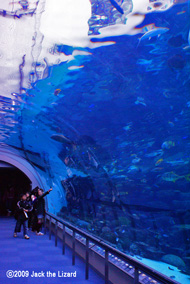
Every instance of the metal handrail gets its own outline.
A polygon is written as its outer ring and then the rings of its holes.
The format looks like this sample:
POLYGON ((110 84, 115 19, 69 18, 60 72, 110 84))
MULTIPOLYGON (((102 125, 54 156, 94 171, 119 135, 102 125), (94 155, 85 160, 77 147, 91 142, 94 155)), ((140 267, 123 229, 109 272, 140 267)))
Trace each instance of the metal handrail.
MULTIPOLYGON (((64 220, 46 211, 46 215, 50 217, 49 235, 49 239, 51 239, 52 227, 52 219, 56 220, 55 225, 56 225, 55 236, 55 245, 57 245, 57 222, 61 223, 63 226, 63 255, 65 252, 65 227, 69 228, 72 232, 72 264, 75 265, 75 242, 76 238, 75 237, 76 233, 85 238, 86 240, 86 255, 85 260, 86 264, 85 271, 85 278, 88 279, 89 273, 89 241, 100 247, 105 251, 105 284, 108 284, 109 280, 109 266, 108 268, 109 261, 108 257, 109 253, 114 255, 125 262, 133 266, 135 270, 134 277, 134 284, 140 284, 139 279, 139 271, 142 272, 148 276, 153 278, 153 280, 160 281, 164 284, 180 284, 180 283, 172 279, 152 268, 151 268, 127 255, 106 243, 101 239, 89 234, 86 232, 78 228, 64 220)), ((46 223, 46 217, 45 220, 46 223)))

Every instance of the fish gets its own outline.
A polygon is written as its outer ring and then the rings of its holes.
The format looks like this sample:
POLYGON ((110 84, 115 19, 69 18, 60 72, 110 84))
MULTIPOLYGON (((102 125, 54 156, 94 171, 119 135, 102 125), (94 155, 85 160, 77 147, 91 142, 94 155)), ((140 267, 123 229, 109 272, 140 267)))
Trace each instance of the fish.
POLYGON ((57 89, 54 91, 54 95, 58 96, 57 95, 61 92, 61 89, 57 89))
POLYGON ((173 122, 172 121, 168 121, 168 123, 170 127, 174 127, 175 126, 173 122))
POLYGON ((173 172, 167 172, 163 174, 161 178, 162 178, 162 180, 170 182, 174 182, 174 184, 177 180, 182 179, 187 177, 185 176, 180 176, 173 172))
POLYGON ((145 59, 138 59, 137 64, 142 65, 148 65, 152 64, 152 59, 149 60, 145 59))
POLYGON ((124 127, 122 128, 127 131, 131 130, 132 124, 132 122, 130 122, 124 127))
POLYGON ((176 14, 179 15, 186 13, 186 11, 184 10, 179 12, 176 14))
POLYGON ((186 50, 190 48, 190 31, 189 29, 188 38, 188 45, 182 48, 185 50, 186 50))
POLYGON ((160 165, 163 161, 163 159, 160 159, 156 161, 155 166, 156 166, 160 165))
POLYGON ((164 90, 163 94, 165 98, 171 98, 172 96, 171 91, 167 89, 165 90, 164 90))
POLYGON ((169 28, 163 27, 154 27, 153 29, 149 30, 143 34, 144 35, 139 38, 139 42, 138 46, 142 40, 147 39, 151 39, 153 37, 157 37, 155 36, 159 37, 160 35, 165 33, 169 31, 169 28))
POLYGON ((154 145, 155 141, 151 141, 147 143, 147 147, 152 147, 154 145))
POLYGON ((171 164, 169 165, 174 166, 185 165, 189 163, 189 161, 186 161, 182 159, 178 160, 174 160, 172 162, 172 160, 170 161, 166 161, 166 163, 171 164))
POLYGON ((127 173, 131 173, 132 171, 132 173, 140 171, 139 170, 139 168, 137 166, 133 165, 129 167, 127 173))
POLYGON ((136 105, 141 104, 145 106, 147 106, 145 102, 144 103, 144 98, 140 97, 137 97, 137 100, 135 102, 136 105))
POLYGON ((139 163, 141 160, 142 159, 137 157, 133 159, 132 162, 134 164, 139 163))
POLYGON ((173 141, 166 141, 162 143, 161 148, 164 149, 170 149, 170 148, 175 146, 175 142, 173 141))
POLYGON ((148 154, 145 154, 145 157, 149 157, 152 158, 150 157, 162 156, 164 153, 162 149, 155 151, 148 154))
POLYGON ((89 159, 89 160, 94 167, 97 168, 98 168, 99 164, 93 156, 89 151, 87 151, 89 159))
POLYGON ((61 143, 68 144, 72 145, 75 144, 74 142, 65 136, 61 134, 53 134, 50 138, 56 141, 61 143))
POLYGON ((128 195, 128 192, 119 192, 120 197, 121 196, 126 195, 128 195))
POLYGON ((143 183, 147 183, 147 180, 145 178, 140 180, 142 184, 143 183))
POLYGON ((124 11, 123 10, 118 4, 115 0, 110 0, 111 3, 118 11, 119 12, 122 14, 124 14, 124 11))
POLYGON ((190 49, 190 45, 188 45, 182 48, 185 50, 186 50, 190 49))

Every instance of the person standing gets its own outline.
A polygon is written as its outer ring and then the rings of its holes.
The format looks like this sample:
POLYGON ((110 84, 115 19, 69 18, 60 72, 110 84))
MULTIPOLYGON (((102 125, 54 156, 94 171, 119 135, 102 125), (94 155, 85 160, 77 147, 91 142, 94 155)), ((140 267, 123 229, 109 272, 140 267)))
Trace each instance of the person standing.
POLYGON ((26 194, 21 194, 21 199, 17 204, 17 211, 16 218, 17 220, 14 232, 14 237, 17 237, 17 233, 21 231, 21 226, 23 226, 23 230, 24 238, 26 239, 30 239, 30 238, 27 234, 26 222, 28 218, 28 217, 27 213, 32 211, 32 206, 29 206, 27 199, 26 194))
POLYGON ((41 229, 44 221, 45 211, 45 201, 44 197, 52 191, 52 188, 50 188, 47 192, 43 193, 43 190, 39 188, 36 188, 34 192, 34 194, 36 197, 33 202, 33 206, 34 208, 33 213, 34 211, 34 217, 32 231, 35 231, 37 235, 45 235, 40 231, 41 229))
MULTIPOLYGON (((32 200, 31 197, 30 192, 26 192, 26 201, 28 202, 28 206, 29 208, 32 207, 33 208, 32 204, 32 200)), ((28 211, 30 212, 27 212, 28 218, 28 228, 29 230, 32 226, 32 211, 28 211)))

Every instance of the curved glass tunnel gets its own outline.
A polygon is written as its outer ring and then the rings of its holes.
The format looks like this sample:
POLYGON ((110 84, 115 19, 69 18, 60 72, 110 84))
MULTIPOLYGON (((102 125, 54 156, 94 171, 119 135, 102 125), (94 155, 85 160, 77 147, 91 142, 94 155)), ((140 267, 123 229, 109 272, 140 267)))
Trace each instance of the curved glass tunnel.
POLYGON ((1 187, 0 194, 0 215, 8 215, 15 210, 16 203, 19 199, 20 195, 23 191, 28 191, 28 193, 31 189, 31 182, 26 175, 17 168, 9 164, 2 162, 0 164, 0 189, 1 187), (11 187, 15 187, 14 188, 11 193, 11 187))
MULTIPOLYGON (((1 62, 0 127, 1 151, 9 151, 17 156, 13 160, 22 159, 32 166, 36 177, 32 183, 33 188, 37 183, 47 190, 50 186, 54 189, 48 199, 49 211, 100 237, 119 249, 142 260, 155 260, 154 268, 160 269, 159 262, 167 263, 165 273, 177 280, 177 274, 190 275, 190 175, 189 171, 190 137, 189 131, 190 109, 190 32, 190 10, 189 1, 170 0, 152 1, 122 0, 101 2, 94 0, 61 1, 39 0, 6 3, 0 0, 0 23, 2 27, 0 57, 1 62)), ((13 164, 3 159, 0 160, 13 164)))

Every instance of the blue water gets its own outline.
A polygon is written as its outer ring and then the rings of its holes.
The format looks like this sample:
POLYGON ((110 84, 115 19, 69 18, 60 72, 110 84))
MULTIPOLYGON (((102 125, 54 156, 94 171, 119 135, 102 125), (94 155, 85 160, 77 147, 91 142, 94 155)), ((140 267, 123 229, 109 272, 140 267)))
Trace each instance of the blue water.
MULTIPOLYGON (((89 22, 89 35, 94 36, 90 42, 99 43, 112 40, 114 44, 97 48, 69 46, 56 43, 54 53, 70 55, 77 51, 78 55, 71 61, 67 61, 48 66, 43 77, 31 82, 31 86, 22 97, 25 102, 16 114, 14 132, 9 135, 4 142, 25 151, 26 156, 46 180, 48 186, 53 186, 56 191, 53 201, 49 200, 50 211, 70 221, 107 241, 125 253, 168 263, 177 267, 184 273, 190 274, 190 195, 189 191, 190 181, 189 163, 190 143, 189 123, 190 119, 190 49, 188 39, 190 24, 190 10, 187 2, 174 6, 166 11, 147 14, 143 22, 135 27, 139 29, 153 23, 158 27, 169 29, 159 36, 159 32, 148 38, 141 38, 144 34, 111 36, 105 38, 94 37, 100 33, 94 15, 108 17, 98 22, 101 28, 116 24, 117 18, 121 16, 119 11, 112 11, 108 3, 103 7, 94 1, 92 10, 93 14, 89 22), (39 153, 40 157, 34 154, 39 153)), ((121 5, 124 0, 116 2, 121 5)))

